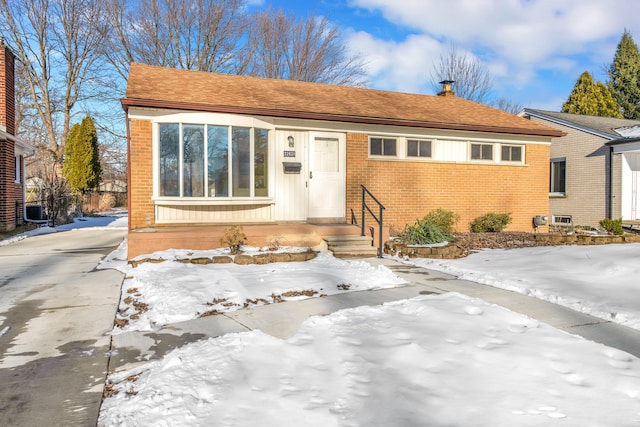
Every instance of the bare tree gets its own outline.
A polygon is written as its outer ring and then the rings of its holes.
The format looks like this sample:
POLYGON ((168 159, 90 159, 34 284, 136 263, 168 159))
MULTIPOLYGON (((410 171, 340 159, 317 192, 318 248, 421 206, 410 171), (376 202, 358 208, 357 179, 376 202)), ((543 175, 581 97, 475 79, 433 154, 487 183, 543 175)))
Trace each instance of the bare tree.
POLYGON ((500 110, 513 114, 518 114, 523 108, 522 106, 516 103, 504 98, 499 98, 489 105, 493 107, 500 110))
POLYGON ((247 21, 244 15, 244 0, 112 0, 104 3, 106 25, 104 29, 105 40, 103 52, 108 61, 123 79, 127 78, 131 62, 185 69, 215 72, 235 72, 235 61, 247 21))
POLYGON ((99 3, 91 0, 0 0, 0 29, 17 58, 16 74, 17 86, 16 101, 18 134, 38 149, 35 158, 29 160, 32 175, 38 176, 46 183, 44 196, 49 214, 55 218, 58 213, 65 211, 64 198, 67 186, 60 175, 65 143, 72 118, 79 101, 91 96, 88 89, 99 87, 96 71, 99 58, 98 47, 101 43, 101 33, 95 30, 101 26, 99 3))
POLYGON ((246 63, 242 73, 263 77, 354 86, 363 86, 365 82, 364 64, 361 58, 348 55, 345 45, 337 28, 332 26, 326 17, 312 17, 296 20, 293 16, 285 14, 282 10, 275 11, 270 8, 255 14, 249 30, 246 48, 246 63))
MULTIPOLYGON (((101 42, 101 37, 95 29, 100 26, 99 9, 98 3, 90 0, 0 0, 0 28, 7 39, 20 64, 21 89, 30 96, 29 107, 41 125, 46 139, 37 142, 37 148, 48 150, 56 162, 60 161, 74 108, 83 95, 83 87, 91 82, 95 64, 99 57, 97 49, 101 42)), ((22 121, 27 116, 19 114, 22 121)))
POLYGON ((431 76, 434 88, 439 87, 438 82, 445 80, 454 80, 453 88, 457 96, 480 103, 486 104, 490 103, 490 98, 492 90, 494 86, 494 81, 489 72, 481 61, 475 57, 471 57, 464 53, 460 53, 453 44, 446 55, 441 55, 439 61, 434 64, 431 76))

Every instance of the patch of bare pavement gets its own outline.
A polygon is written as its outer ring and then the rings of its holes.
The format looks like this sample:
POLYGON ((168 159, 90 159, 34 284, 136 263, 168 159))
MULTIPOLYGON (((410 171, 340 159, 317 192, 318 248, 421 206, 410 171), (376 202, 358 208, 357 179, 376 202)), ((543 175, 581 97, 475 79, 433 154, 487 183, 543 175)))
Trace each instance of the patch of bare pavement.
POLYGON ((109 359, 108 355, 111 340, 109 335, 118 303, 123 274, 114 270, 95 270, 101 259, 117 247, 125 236, 126 231, 117 229, 83 229, 31 237, 0 248, 0 385, 0 426, 96 426, 109 359))

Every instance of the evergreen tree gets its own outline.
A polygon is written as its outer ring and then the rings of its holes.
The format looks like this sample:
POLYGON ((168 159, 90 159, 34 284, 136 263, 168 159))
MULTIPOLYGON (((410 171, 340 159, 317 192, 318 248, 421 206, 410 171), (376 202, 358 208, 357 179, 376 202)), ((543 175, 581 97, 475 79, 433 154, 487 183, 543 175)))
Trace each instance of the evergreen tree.
POLYGON ((77 193, 83 193, 87 190, 92 189, 97 187, 101 178, 101 168, 99 160, 99 154, 97 133, 92 118, 88 116, 79 124, 75 124, 70 130, 66 141, 64 162, 63 167, 63 173, 73 191, 77 193))
POLYGON ((569 97, 562 107, 562 112, 585 115, 622 118, 620 107, 609 89, 601 82, 595 83, 590 73, 585 71, 578 79, 569 97))
POLYGON ((631 119, 640 119, 640 53, 629 32, 626 29, 618 45, 613 61, 608 70, 609 80, 608 85, 621 108, 624 118, 631 119))

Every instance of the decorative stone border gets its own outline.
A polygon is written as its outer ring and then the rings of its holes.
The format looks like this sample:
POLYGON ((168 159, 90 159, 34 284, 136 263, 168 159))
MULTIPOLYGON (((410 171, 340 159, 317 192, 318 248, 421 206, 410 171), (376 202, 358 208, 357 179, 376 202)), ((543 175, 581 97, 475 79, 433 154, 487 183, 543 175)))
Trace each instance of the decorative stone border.
MULTIPOLYGON (((310 249, 304 252, 282 252, 274 253, 270 252, 260 253, 253 255, 244 254, 230 255, 220 255, 209 257, 186 258, 177 260, 177 262, 202 265, 209 264, 227 264, 234 263, 238 265, 263 264, 282 262, 302 262, 317 258, 317 252, 310 249)), ((160 258, 146 258, 137 260, 129 260, 128 263, 134 268, 143 263, 160 263, 168 260, 160 258)))
MULTIPOLYGON (((640 243, 640 235, 634 234, 627 234, 619 236, 611 235, 593 235, 583 234, 567 235, 518 233, 518 235, 500 242, 502 235, 498 233, 484 233, 476 235, 477 246, 471 250, 453 242, 446 246, 432 247, 407 246, 394 241, 389 241, 384 244, 384 253, 405 257, 415 258, 452 259, 460 258, 475 250, 485 248, 518 248, 540 246, 573 245, 596 245, 620 243, 640 243)), ((463 237, 467 244, 469 240, 474 241, 474 235, 467 235, 463 237)))

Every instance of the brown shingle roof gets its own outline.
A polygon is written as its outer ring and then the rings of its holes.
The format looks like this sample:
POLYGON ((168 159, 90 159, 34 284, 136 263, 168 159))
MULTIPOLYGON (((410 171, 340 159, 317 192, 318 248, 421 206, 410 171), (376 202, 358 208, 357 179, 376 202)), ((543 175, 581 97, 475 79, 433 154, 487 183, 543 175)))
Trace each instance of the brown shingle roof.
POLYGON ((285 80, 270 79, 164 68, 133 63, 131 67, 125 99, 121 101, 125 108, 132 106, 165 108, 258 115, 277 117, 300 118, 358 123, 396 125, 546 136, 563 136, 562 132, 517 116, 460 98, 421 95, 285 80))

